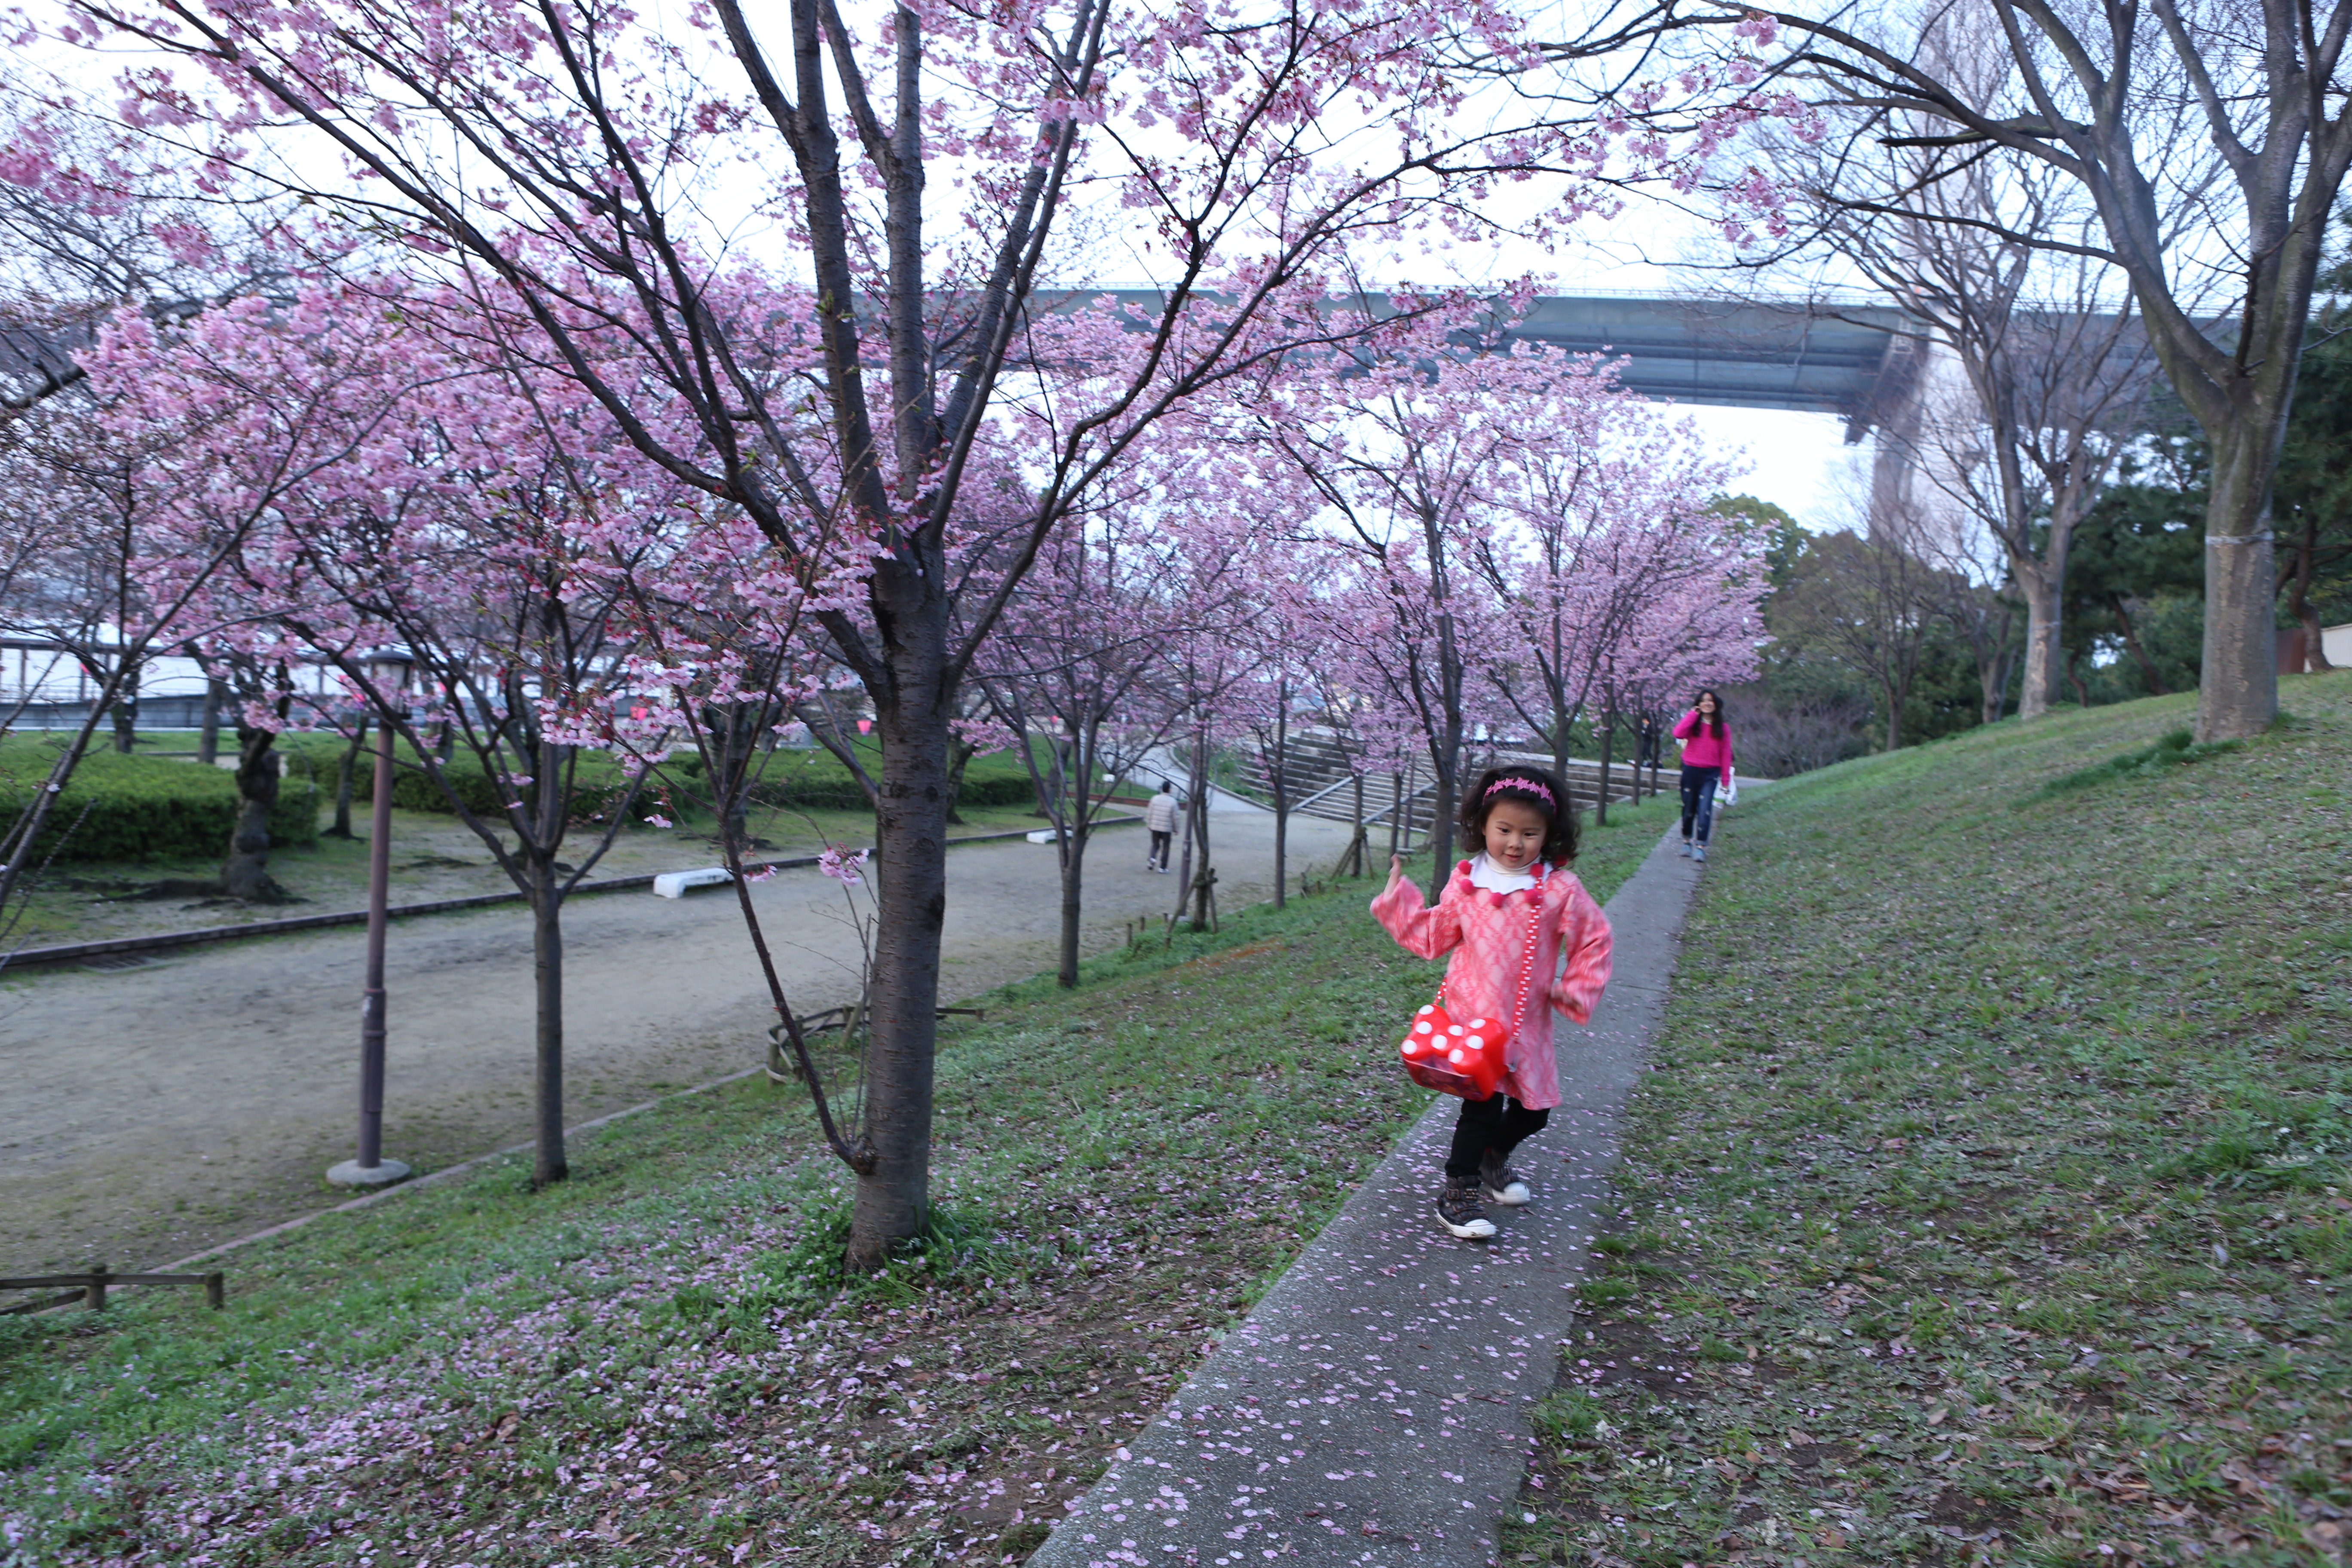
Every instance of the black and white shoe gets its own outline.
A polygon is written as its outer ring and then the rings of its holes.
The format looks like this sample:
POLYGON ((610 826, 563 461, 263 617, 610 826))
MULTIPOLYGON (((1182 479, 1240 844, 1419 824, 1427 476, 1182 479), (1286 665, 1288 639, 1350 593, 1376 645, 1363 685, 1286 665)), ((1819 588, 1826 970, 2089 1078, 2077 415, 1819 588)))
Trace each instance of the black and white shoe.
POLYGON ((1441 1190, 1436 1205, 1436 1215, 1446 1229, 1458 1239, 1487 1239, 1496 1235, 1496 1227, 1481 1211, 1479 1188, 1473 1184, 1455 1185, 1449 1178, 1441 1190))
POLYGON ((1526 1205, 1531 1202, 1532 1194, 1522 1174, 1500 1157, 1489 1154, 1482 1164, 1481 1187, 1486 1200, 1496 1205, 1514 1207, 1526 1205))

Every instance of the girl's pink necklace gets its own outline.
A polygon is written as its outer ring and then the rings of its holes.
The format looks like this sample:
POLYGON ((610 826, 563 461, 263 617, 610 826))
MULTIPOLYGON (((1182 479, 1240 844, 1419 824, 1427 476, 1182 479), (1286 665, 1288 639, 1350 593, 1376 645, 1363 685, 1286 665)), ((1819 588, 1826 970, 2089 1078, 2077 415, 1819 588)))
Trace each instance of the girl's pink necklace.
MULTIPOLYGON (((1536 957, 1544 896, 1549 872, 1549 864, 1538 859, 1535 884, 1530 889, 1529 920, 1510 1038, 1515 1040, 1524 1023, 1536 957)), ((1434 1005, 1441 1008, 1444 1005, 1445 982, 1442 981, 1434 1005)))

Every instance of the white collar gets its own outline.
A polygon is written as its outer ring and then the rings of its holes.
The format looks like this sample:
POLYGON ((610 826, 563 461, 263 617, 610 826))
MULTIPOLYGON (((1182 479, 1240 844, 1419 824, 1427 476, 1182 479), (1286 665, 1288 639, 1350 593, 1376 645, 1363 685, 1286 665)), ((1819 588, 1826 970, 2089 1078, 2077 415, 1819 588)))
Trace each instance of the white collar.
POLYGON ((1525 871, 1510 872, 1501 868, 1482 850, 1475 855, 1471 862, 1470 881, 1474 887, 1500 893, 1517 892, 1537 885, 1541 879, 1538 869, 1543 864, 1540 859, 1525 871))

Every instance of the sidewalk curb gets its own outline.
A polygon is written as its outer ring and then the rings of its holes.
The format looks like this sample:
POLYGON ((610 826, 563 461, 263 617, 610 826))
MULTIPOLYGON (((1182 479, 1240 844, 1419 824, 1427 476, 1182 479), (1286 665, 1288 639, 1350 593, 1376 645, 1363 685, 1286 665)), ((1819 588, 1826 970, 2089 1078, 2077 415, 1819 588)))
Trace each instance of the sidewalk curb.
MULTIPOLYGON (((0 974, 16 968, 84 963, 96 958, 132 955, 365 923, 367 911, 341 911, 25 950, 0 957, 0 974)), ((392 920, 522 902, 527 896, 519 890, 401 904, 387 910, 392 920)), ((564 897, 649 888, 662 872, 581 882, 564 897)), ((819 856, 811 855, 745 863, 750 870, 803 868, 818 865, 819 856)), ((1034 829, 1016 829, 948 838, 947 847, 1024 837, 1034 829)), ((1139 816, 1097 820, 1088 830, 1143 820, 1139 816)))

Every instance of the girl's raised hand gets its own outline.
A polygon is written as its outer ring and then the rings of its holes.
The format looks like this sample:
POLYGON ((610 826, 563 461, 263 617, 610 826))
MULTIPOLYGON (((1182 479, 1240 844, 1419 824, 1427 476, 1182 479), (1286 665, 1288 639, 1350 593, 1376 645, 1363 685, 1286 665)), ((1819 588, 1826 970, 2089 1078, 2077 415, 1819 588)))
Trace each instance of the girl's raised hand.
POLYGON ((1383 893, 1393 892, 1404 880, 1405 873, 1401 856, 1392 853, 1390 875, 1383 893))

